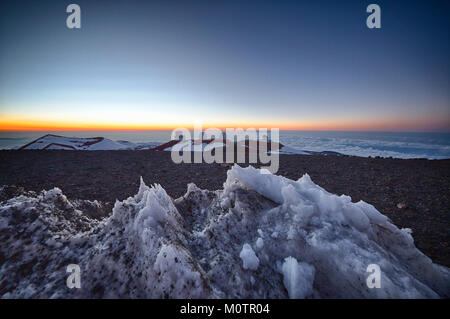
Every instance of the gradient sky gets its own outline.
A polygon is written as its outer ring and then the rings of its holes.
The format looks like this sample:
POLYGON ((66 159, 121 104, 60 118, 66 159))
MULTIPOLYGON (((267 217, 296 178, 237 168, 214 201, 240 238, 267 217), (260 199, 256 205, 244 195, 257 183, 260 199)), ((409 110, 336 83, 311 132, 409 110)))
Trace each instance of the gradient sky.
POLYGON ((199 121, 203 126, 274 127, 294 129, 375 130, 450 131, 450 1, 444 1, 286 1, 129 1, 117 0, 27 1, 1 1, 0 10, 0 130, 168 128, 182 126, 189 127, 199 121), (66 6, 71 3, 79 3, 82 13, 82 28, 78 30, 66 28, 66 6), (382 29, 366 28, 366 6, 375 2, 381 6, 382 29))

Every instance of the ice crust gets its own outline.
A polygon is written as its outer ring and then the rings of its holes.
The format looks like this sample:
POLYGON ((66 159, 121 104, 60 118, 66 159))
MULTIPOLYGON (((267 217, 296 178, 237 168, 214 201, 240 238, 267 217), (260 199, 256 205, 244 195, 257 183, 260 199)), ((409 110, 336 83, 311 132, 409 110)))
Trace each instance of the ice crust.
POLYGON ((250 167, 244 169, 236 165, 228 171, 223 190, 215 191, 202 190, 190 183, 184 197, 173 200, 160 185, 147 186, 142 180, 136 195, 114 205, 111 216, 100 221, 88 217, 83 210, 85 206, 69 201, 58 188, 36 194, 21 195, 0 203, 0 295, 4 298, 256 298, 434 298, 450 296, 450 274, 448 268, 435 264, 415 247, 410 230, 397 228, 387 217, 365 202, 352 203, 351 197, 334 195, 313 183, 307 174, 295 181, 250 167), (66 267, 70 264, 79 264, 81 271, 81 289, 68 289, 66 267), (367 288, 366 280, 370 273, 366 272, 368 264, 378 264, 381 270, 381 288, 367 288))

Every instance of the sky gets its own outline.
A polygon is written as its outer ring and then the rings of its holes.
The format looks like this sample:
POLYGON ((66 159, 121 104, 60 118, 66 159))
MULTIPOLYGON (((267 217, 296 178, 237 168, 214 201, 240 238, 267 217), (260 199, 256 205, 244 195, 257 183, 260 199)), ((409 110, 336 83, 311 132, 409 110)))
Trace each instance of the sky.
POLYGON ((35 1, 1 1, 0 8, 0 130, 166 129, 200 124, 204 127, 277 127, 283 129, 328 130, 433 131, 450 131, 450 1, 349 1, 221 1, 217 0, 163 1, 83 1, 79 0, 35 1), (81 6, 81 29, 69 29, 66 25, 66 8, 71 2, 81 6), (381 29, 368 29, 366 8, 371 2, 381 6, 381 29))

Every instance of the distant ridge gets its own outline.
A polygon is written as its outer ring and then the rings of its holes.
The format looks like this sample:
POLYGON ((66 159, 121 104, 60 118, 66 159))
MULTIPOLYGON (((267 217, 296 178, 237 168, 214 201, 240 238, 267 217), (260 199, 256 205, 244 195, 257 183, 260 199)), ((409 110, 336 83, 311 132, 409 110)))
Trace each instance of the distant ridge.
MULTIPOLYGON (((179 149, 185 151, 210 151, 214 149, 225 148, 226 144, 211 139, 205 140, 171 140, 162 144, 153 142, 145 143, 135 143, 121 140, 115 141, 102 137, 92 137, 86 138, 72 137, 68 137, 52 134, 47 134, 35 140, 20 147, 19 150, 115 150, 142 150, 165 151, 171 151, 174 146, 179 144, 179 149)), ((337 152, 329 151, 320 152, 301 150, 292 148, 279 143, 274 143, 274 149, 271 149, 271 143, 259 141, 254 149, 248 139, 233 142, 235 149, 238 147, 244 147, 246 153, 251 152, 258 152, 260 147, 264 146, 264 149, 270 152, 278 152, 282 154, 324 155, 343 155, 337 152)))
POLYGON ((140 149, 150 149, 154 147, 156 143, 133 143, 126 141, 115 141, 102 137, 92 137, 86 138, 72 137, 68 137, 51 134, 47 134, 19 148, 19 150, 111 150, 140 149))
MULTIPOLYGON (((54 138, 67 139, 67 137, 51 134, 47 134, 19 148, 19 150, 30 149, 29 147, 37 143, 43 142, 46 138, 54 138)), ((82 144, 82 148, 84 146, 86 147, 95 144, 104 140, 104 137, 95 137, 91 138, 86 138, 87 141, 82 144)), ((59 146, 65 148, 69 148, 75 150, 76 150, 75 146, 58 143, 51 143, 46 145, 43 149, 48 149, 52 147, 50 146, 59 146)), ((80 138, 75 138, 78 140, 83 140, 80 138)))

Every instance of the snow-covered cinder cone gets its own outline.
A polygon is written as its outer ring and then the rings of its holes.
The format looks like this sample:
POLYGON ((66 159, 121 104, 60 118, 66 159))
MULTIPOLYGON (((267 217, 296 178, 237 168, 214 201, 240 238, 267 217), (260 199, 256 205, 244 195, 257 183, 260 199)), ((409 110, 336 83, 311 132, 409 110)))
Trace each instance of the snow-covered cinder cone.
POLYGON ((371 205, 364 202, 353 203, 350 197, 331 194, 313 183, 307 174, 296 182, 252 167, 243 168, 235 165, 229 172, 222 191, 201 190, 191 183, 184 197, 173 200, 160 185, 148 186, 142 181, 137 195, 115 204, 111 216, 101 221, 88 218, 80 208, 86 206, 72 203, 57 189, 42 193, 21 195, 0 204, 0 295, 4 297, 105 298, 376 298, 436 298, 449 296, 450 276, 448 268, 435 264, 415 247, 410 229, 399 229, 371 205), (80 288, 68 288, 66 268, 70 264, 77 264, 80 270, 80 288), (376 285, 371 285, 373 264, 378 271, 376 285))

